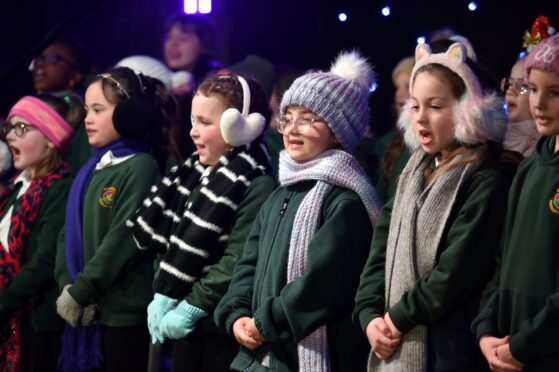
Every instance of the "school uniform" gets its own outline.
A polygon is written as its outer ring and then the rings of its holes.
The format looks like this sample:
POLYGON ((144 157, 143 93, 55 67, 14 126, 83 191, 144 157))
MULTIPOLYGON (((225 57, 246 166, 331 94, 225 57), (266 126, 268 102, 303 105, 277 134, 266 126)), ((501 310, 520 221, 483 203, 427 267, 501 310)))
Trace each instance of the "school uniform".
MULTIPOLYGON (((24 310, 22 334, 22 370, 27 371, 36 370, 40 366, 43 371, 54 371, 56 367, 56 362, 60 348, 60 338, 64 323, 56 312, 55 301, 59 292, 53 275, 56 253, 56 240, 64 220, 68 193, 72 182, 72 177, 66 176, 49 185, 41 195, 41 200, 38 215, 25 242, 25 248, 22 253, 21 268, 12 279, 5 284, 0 290, 0 304, 2 320, 7 320, 8 316, 17 311, 24 310)), ((22 172, 15 182, 15 188, 10 199, 3 208, 4 215, 12 208, 14 210, 20 207, 22 202, 21 196, 31 181, 24 180, 25 176, 22 172)))
POLYGON ((556 238, 559 227, 559 153, 554 153, 556 137, 540 139, 535 154, 523 161, 519 167, 510 192, 503 244, 502 256, 496 276, 485 296, 487 302, 473 324, 473 328, 478 338, 484 335, 499 337, 510 335, 510 351, 515 358, 525 364, 523 371, 550 371, 559 369, 559 347, 556 341, 556 332, 559 321, 557 285, 559 265, 559 254, 556 238))
POLYGON ((72 281, 67 268, 65 245, 65 232, 61 233, 58 240, 57 260, 55 273, 60 289, 68 284, 72 284, 68 292, 77 303, 83 306, 95 304, 99 307, 98 321, 102 327, 103 343, 103 356, 107 365, 122 364, 132 368, 136 365, 146 367, 149 341, 146 323, 146 309, 152 295, 151 289, 153 277, 153 260, 154 256, 138 251, 129 230, 126 226, 126 222, 135 212, 149 191, 152 184, 158 181, 159 173, 156 161, 150 154, 142 153, 119 158, 114 157, 109 150, 98 162, 83 198, 82 221, 84 268, 79 273, 76 280, 72 281))
MULTIPOLYGON (((399 298, 393 298, 394 303, 387 311, 397 329, 405 335, 419 326, 426 326, 427 336, 425 342, 427 371, 482 371, 488 368, 477 346, 477 340, 470 330, 469 325, 478 312, 481 293, 486 284, 492 277, 506 209, 506 199, 515 166, 490 160, 481 164, 459 188, 446 220, 435 254, 434 265, 426 275, 422 276, 399 298)), ((367 326, 374 318, 384 316, 386 311, 387 263, 392 257, 386 256, 389 239, 389 230, 395 199, 392 199, 383 209, 372 240, 370 255, 361 277, 361 284, 357 293, 354 320, 365 331, 367 326)), ((427 198, 424 191, 416 196, 416 205, 410 205, 406 208, 417 208, 421 214, 422 204, 427 198)), ((407 253, 420 262, 425 253, 419 252, 420 242, 414 238, 415 251, 407 253)), ((403 175, 409 172, 412 162, 418 162, 418 155, 423 154, 419 149, 409 162, 403 175)), ((427 234, 413 225, 409 228, 417 237, 427 234)), ((407 239, 403 229, 399 234, 399 239, 407 239)), ((395 261, 392 267, 396 267, 401 263, 395 261)), ((411 225, 411 221, 401 223, 411 225)))
POLYGON ((350 321, 354 294, 358 285, 359 275, 367 257, 372 228, 365 207, 355 192, 341 187, 334 187, 325 200, 320 219, 321 223, 308 248, 308 270, 302 277, 287 284, 288 254, 291 234, 296 213, 302 201, 317 181, 305 181, 275 190, 263 205, 247 240, 242 258, 235 269, 229 290, 220 303, 214 315, 217 324, 231 334, 234 321, 243 316, 254 317, 258 330, 267 341, 260 347, 252 351, 242 346, 231 366, 232 370, 245 371, 292 371, 298 369, 297 344, 319 326, 326 325, 329 336, 330 364, 333 371, 356 371, 364 369, 368 347, 366 339, 350 321))

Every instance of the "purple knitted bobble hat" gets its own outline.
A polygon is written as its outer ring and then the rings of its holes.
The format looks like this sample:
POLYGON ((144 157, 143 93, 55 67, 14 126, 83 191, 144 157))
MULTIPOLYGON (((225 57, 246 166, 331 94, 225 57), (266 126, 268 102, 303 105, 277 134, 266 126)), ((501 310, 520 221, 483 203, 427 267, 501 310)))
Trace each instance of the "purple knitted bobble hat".
POLYGON ((299 77, 284 94, 280 106, 280 113, 285 114, 288 106, 301 106, 310 110, 324 119, 335 135, 340 141, 345 150, 351 152, 363 135, 370 118, 370 109, 368 103, 370 88, 375 81, 375 75, 369 63, 356 51, 341 53, 331 67, 330 72, 312 72, 299 77))

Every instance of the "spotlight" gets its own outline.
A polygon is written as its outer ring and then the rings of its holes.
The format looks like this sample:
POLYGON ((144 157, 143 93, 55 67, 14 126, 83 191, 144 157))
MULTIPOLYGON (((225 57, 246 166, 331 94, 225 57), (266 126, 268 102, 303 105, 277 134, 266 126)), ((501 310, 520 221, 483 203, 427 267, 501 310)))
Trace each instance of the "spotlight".
POLYGON ((527 53, 525 51, 521 51, 519 54, 518 59, 521 59, 525 57, 527 53))
POLYGON ((197 13, 198 9, 198 4, 197 0, 184 0, 184 12, 187 14, 193 14, 197 13))
POLYGON ((389 16, 391 12, 391 10, 390 6, 386 6, 382 8, 381 12, 383 16, 389 16))
POLYGON ((203 14, 207 14, 211 13, 212 7, 212 1, 210 0, 199 0, 199 12, 203 14))
POLYGON ((370 90, 370 93, 372 93, 376 91, 378 87, 377 83, 376 82, 374 83, 370 86, 369 92, 370 90))
POLYGON ((468 9, 473 12, 473 11, 477 10, 478 6, 476 2, 473 1, 468 4, 468 9))
POLYGON ((426 38, 425 36, 421 36, 417 38, 417 44, 422 44, 426 42, 426 38))
POLYGON ((348 19, 347 15, 344 13, 339 13, 338 17, 339 21, 344 22, 348 19))

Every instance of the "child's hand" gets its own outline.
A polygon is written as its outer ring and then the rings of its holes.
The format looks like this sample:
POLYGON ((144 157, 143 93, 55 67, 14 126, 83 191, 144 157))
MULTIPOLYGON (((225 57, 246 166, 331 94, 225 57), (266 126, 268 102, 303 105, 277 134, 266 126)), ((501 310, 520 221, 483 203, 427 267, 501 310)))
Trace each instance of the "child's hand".
POLYGON ((384 319, 386 323, 389 328, 392 335, 392 338, 401 338, 403 334, 399 331, 393 323, 390 317, 388 312, 387 312, 384 317, 384 319))
POLYGON ((261 335, 256 327, 255 323, 254 318, 252 318, 246 323, 245 328, 247 335, 261 344, 266 341, 262 335, 261 335))
POLYGON ((487 335, 481 337, 479 342, 480 348, 486 359, 492 371, 510 371, 510 372, 522 370, 522 365, 518 365, 512 364, 504 360, 501 360, 497 352, 497 351, 500 346, 507 345, 507 349, 509 349, 510 354, 510 350, 508 347, 508 343, 510 339, 510 336, 499 338, 487 335))
POLYGON ((251 350, 255 349, 263 343, 255 340, 247 334, 246 329, 246 325, 252 318, 246 317, 241 317, 236 320, 233 324, 232 329, 234 335, 238 343, 247 348, 251 350))
POLYGON ((520 362, 514 357, 510 351, 510 342, 509 344, 507 340, 507 343, 498 347, 497 346, 496 353, 498 357, 501 361, 518 367, 519 367, 521 371, 524 365, 524 364, 520 362))
POLYGON ((368 324, 366 328, 366 334, 372 349, 377 358, 384 360, 390 357, 401 343, 401 338, 393 336, 383 317, 377 317, 368 324))

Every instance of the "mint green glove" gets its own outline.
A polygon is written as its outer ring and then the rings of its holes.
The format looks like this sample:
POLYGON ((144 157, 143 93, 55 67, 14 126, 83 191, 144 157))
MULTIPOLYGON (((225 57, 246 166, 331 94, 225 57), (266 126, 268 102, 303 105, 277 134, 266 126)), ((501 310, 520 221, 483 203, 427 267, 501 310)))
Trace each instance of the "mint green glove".
POLYGON ((151 340, 154 345, 158 341, 163 344, 164 338, 160 332, 160 324, 165 315, 170 311, 177 305, 178 301, 177 299, 174 299, 159 293, 155 293, 154 298, 147 308, 148 319, 148 328, 151 336, 151 340))
POLYGON ((175 308, 166 314, 160 324, 159 330, 161 335, 164 337, 172 339, 179 339, 185 337, 194 330, 196 321, 208 314, 204 311, 189 304, 186 300, 182 300, 175 308))

